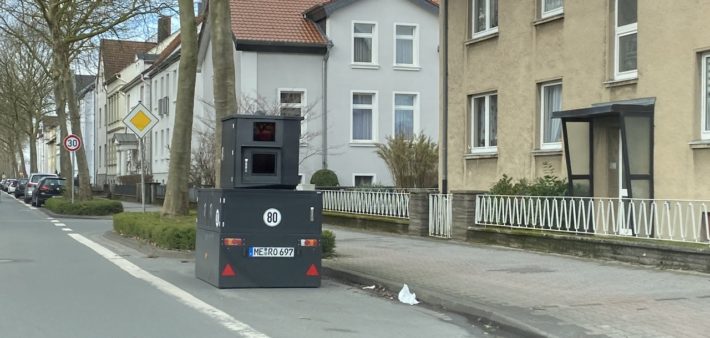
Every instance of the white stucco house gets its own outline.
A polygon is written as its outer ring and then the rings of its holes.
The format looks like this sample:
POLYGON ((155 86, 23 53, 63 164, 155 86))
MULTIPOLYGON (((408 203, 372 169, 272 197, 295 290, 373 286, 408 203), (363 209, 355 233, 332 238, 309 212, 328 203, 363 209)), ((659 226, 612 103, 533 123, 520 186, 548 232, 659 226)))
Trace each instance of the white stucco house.
MULTIPOLYGON (((313 173, 322 168, 328 168, 337 173, 341 186, 357 186, 375 184, 392 185, 392 179, 384 162, 376 154, 375 144, 386 142, 386 137, 399 133, 410 135, 422 132, 437 141, 438 119, 438 2, 426 0, 296 0, 287 2, 274 0, 248 1, 231 0, 232 29, 235 41, 235 62, 236 92, 238 100, 257 100, 267 109, 273 107, 282 112, 299 113, 305 118, 302 128, 300 172, 304 182, 308 182, 313 173)), ((198 69, 204 82, 195 109, 210 110, 213 98, 212 78, 213 70, 209 20, 201 34, 198 69)))

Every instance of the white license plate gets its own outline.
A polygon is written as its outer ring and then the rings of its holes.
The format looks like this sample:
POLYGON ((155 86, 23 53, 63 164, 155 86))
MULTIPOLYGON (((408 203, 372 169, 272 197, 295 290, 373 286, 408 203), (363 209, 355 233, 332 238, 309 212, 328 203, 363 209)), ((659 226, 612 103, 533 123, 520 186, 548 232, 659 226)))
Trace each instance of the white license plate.
POLYGON ((294 247, 249 247, 249 257, 294 257, 294 247))

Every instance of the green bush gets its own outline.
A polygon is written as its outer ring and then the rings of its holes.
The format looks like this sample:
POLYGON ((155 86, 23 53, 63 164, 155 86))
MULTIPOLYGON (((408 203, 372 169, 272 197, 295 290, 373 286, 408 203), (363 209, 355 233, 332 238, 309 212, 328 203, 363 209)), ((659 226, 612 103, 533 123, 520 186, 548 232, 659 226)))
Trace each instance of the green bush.
POLYGON ((329 257, 333 256, 336 244, 335 241, 336 237, 334 233, 329 230, 323 230, 321 237, 321 245, 324 258, 325 257, 329 257))
POLYGON ((123 207, 120 201, 109 200, 105 199, 94 199, 83 201, 76 201, 72 205, 71 201, 62 197, 54 197, 45 201, 44 206, 51 211, 58 214, 71 215, 102 216, 123 212, 123 207))
POLYGON ((537 196, 566 196, 568 187, 566 179, 560 179, 555 176, 548 175, 538 178, 532 184, 525 179, 521 179, 514 183, 512 178, 504 174, 500 180, 490 188, 489 193, 497 195, 514 195, 537 196))
POLYGON ((317 187, 335 187, 339 186, 339 182, 336 174, 332 170, 326 169, 320 169, 314 173, 310 180, 310 184, 314 184, 317 187))
POLYGON ((387 137, 386 144, 377 144, 376 154, 384 161, 393 177, 396 187, 401 188, 433 188, 438 186, 438 146, 429 136, 422 134, 410 136, 403 134, 398 134, 391 137, 387 137))
POLYGON ((127 237, 138 238, 161 248, 175 250, 195 250, 196 228, 195 216, 194 212, 187 216, 171 217, 160 217, 159 212, 149 212, 147 213, 120 213, 113 216, 113 226, 115 231, 121 235, 127 237))

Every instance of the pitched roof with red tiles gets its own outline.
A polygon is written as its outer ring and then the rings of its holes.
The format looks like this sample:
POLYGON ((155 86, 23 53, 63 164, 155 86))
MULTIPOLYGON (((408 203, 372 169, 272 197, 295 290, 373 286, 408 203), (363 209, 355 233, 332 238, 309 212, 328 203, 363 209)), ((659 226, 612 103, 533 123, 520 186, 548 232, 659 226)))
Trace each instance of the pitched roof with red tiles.
POLYGON ((100 53, 104 69, 104 81, 110 81, 112 77, 134 61, 137 54, 144 53, 155 47, 157 43, 134 41, 116 40, 102 39, 100 45, 100 53))
POLYGON ((319 30, 315 23, 305 18, 303 14, 306 10, 324 2, 323 0, 230 0, 232 29, 237 40, 245 40, 275 42, 325 45, 327 40, 319 30))

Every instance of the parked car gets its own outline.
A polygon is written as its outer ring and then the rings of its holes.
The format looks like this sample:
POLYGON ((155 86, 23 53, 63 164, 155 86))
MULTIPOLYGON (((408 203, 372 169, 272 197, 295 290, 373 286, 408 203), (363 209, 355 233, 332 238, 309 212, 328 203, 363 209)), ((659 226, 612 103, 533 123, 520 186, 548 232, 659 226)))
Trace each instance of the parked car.
POLYGON ((61 195, 63 192, 66 179, 53 176, 48 176, 41 179, 37 184, 37 188, 33 190, 33 193, 31 197, 31 205, 39 207, 48 199, 55 196, 61 195))
POLYGON ((17 186, 14 192, 14 197, 19 199, 20 197, 24 197, 25 193, 26 183, 27 185, 28 179, 26 178, 22 178, 18 180, 17 186))
POLYGON ((5 188, 4 187, 7 180, 8 179, 2 179, 0 182, 0 190, 3 190, 4 192, 5 188))
POLYGON ((7 186, 8 184, 7 192, 10 194, 14 193, 14 192, 16 189, 18 182, 19 181, 15 179, 11 179, 8 183, 7 186))
POLYGON ((30 203, 34 191, 38 185, 38 183, 42 178, 47 177, 59 177, 55 174, 47 173, 34 173, 30 175, 30 176, 28 181, 26 185, 24 199, 23 199, 25 203, 30 203))

